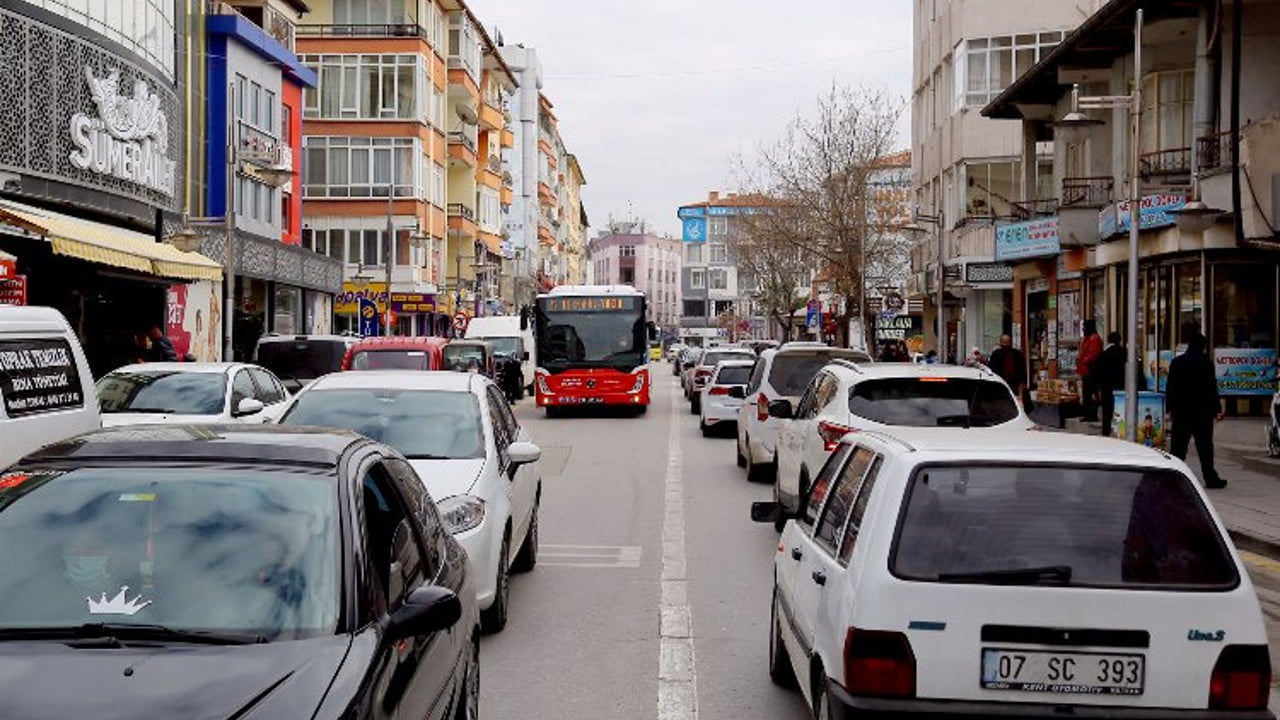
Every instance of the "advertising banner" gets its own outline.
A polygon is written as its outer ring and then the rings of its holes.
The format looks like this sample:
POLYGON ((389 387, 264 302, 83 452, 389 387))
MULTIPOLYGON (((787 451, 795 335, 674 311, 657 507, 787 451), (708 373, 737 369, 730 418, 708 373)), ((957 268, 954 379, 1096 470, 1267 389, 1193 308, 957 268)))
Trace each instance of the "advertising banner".
POLYGON ((1218 348, 1214 350, 1215 371, 1219 393, 1223 395, 1261 395, 1268 396, 1276 392, 1276 367, 1277 353, 1275 349, 1218 348))
MULTIPOLYGON (((1162 393, 1145 391, 1138 393, 1138 405, 1136 442, 1147 446, 1164 449, 1168 449, 1170 425, 1165 409, 1165 397, 1162 393)), ((1122 392, 1115 395, 1115 405, 1112 425, 1114 437, 1127 438, 1126 414, 1125 409, 1127 400, 1126 395, 1122 392)))
POLYGON ((360 303, 362 299, 375 303, 377 312, 384 312, 387 301, 387 288, 385 282, 362 283, 344 282, 342 292, 335 296, 333 310, 335 314, 344 315, 353 315, 360 311, 360 303))
POLYGON ((692 218, 685 218, 682 222, 682 234, 684 242, 695 242, 700 243, 706 241, 707 234, 706 221, 705 217, 694 217, 692 218))
MULTIPOLYGON (((1170 213, 1183 207, 1186 203, 1186 196, 1179 194, 1159 194, 1142 197, 1140 208, 1140 230, 1145 230, 1175 225, 1175 216, 1170 213)), ((1099 214, 1099 234, 1104 240, 1114 235, 1128 232, 1131 224, 1131 203, 1127 199, 1105 207, 1099 214)))
POLYGON ((27 277, 24 275, 15 275, 6 280, 0 280, 0 305, 27 305, 27 277))
POLYGON ((373 300, 361 297, 359 301, 359 332, 361 336, 366 337, 377 336, 381 334, 380 327, 380 313, 377 306, 373 300))
POLYGON ((83 407, 85 400, 73 353, 67 340, 59 338, 0 341, 0 391, 7 416, 12 418, 73 408, 83 407))
POLYGON ((408 313, 406 314, 436 312, 435 296, 430 294, 416 293, 404 293, 392 292, 391 297, 391 310, 395 313, 408 313))
POLYGON ((996 228, 995 249, 995 260, 1000 261, 1058 255, 1061 250, 1059 234, 1059 219, 1055 217, 1003 225, 996 228))

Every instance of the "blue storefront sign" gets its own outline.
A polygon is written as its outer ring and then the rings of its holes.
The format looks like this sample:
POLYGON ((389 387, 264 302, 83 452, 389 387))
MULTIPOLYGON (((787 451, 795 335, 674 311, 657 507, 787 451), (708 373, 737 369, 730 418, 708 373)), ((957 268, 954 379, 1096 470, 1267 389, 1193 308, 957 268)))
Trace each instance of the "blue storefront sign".
POLYGON ((1059 222, 1057 217, 1041 219, 997 226, 995 233, 995 261, 1001 261, 1052 256, 1060 253, 1059 222))
POLYGON ((361 336, 368 337, 380 335, 380 313, 375 302, 362 296, 359 300, 359 331, 361 336))
POLYGON ((683 220, 683 242, 705 242, 707 234, 706 219, 701 217, 687 218, 683 220))
POLYGON ((681 220, 685 219, 703 217, 705 214, 704 208, 700 206, 696 207, 683 207, 678 209, 678 216, 681 220))
MULTIPOLYGON (((1186 204, 1186 196, 1179 194, 1159 194, 1142 197, 1140 208, 1140 230, 1146 230, 1176 225, 1176 216, 1171 212, 1180 209, 1186 204)), ((1108 206, 1099 213, 1099 235, 1104 240, 1115 235, 1128 232, 1131 224, 1131 202, 1126 200, 1108 206)))

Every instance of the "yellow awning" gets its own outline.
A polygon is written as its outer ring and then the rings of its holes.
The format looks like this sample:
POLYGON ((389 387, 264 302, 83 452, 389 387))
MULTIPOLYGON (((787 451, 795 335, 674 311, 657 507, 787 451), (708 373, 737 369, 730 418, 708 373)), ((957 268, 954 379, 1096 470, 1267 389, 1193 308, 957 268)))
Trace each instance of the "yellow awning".
POLYGON ((491 233, 481 231, 478 233, 479 237, 483 242, 488 251, 497 255, 502 255, 502 241, 500 237, 491 233))
POLYGON ((19 203, 0 201, 0 224, 9 225, 45 238, 50 242, 56 254, 166 278, 221 281, 222 265, 196 252, 184 252, 166 243, 158 243, 149 235, 19 203))

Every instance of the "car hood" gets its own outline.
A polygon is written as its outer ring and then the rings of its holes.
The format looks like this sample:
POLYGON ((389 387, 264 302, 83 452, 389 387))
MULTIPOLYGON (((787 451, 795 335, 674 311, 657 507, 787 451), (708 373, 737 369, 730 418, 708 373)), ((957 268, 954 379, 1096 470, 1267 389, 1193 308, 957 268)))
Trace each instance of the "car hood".
POLYGON ((114 427, 148 424, 216 424, 230 422, 224 415, 212 415, 157 413, 102 413, 102 426, 108 428, 114 427))
POLYGON ((428 460, 410 459, 410 464, 423 482, 428 492, 434 500, 438 501, 453 496, 471 493, 484 467, 485 462, 483 458, 469 459, 428 460))
POLYGON ((116 649, 76 649, 58 642, 7 642, 0 645, 0 693, 5 698, 3 716, 8 720, 82 717, 97 720, 134 720, 138 718, 182 718, 189 720, 311 718, 342 664, 350 645, 350 636, 342 635, 298 641, 236 646, 173 645, 116 649))

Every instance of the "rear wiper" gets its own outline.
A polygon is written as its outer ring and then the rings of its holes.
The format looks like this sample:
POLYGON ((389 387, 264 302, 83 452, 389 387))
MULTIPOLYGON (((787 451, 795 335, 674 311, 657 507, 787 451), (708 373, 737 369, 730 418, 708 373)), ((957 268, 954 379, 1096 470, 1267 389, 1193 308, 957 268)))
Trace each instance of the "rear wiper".
POLYGON ((118 642, 125 644, 130 641, 178 642, 195 644, 226 645, 258 644, 269 642, 265 636, 246 633, 178 629, 155 624, 99 623, 88 623, 72 626, 33 627, 29 628, 17 627, 0 628, 0 641, 31 640, 78 640, 99 639, 118 642))
POLYGON ((404 457, 409 460, 434 460, 453 459, 452 456, 432 454, 406 454, 404 457))
POLYGON ((937 580, 941 582, 968 583, 983 583, 1001 585, 1069 584, 1074 570, 1070 566, 1056 565, 1038 567, 956 573, 943 573, 938 575, 937 580))

